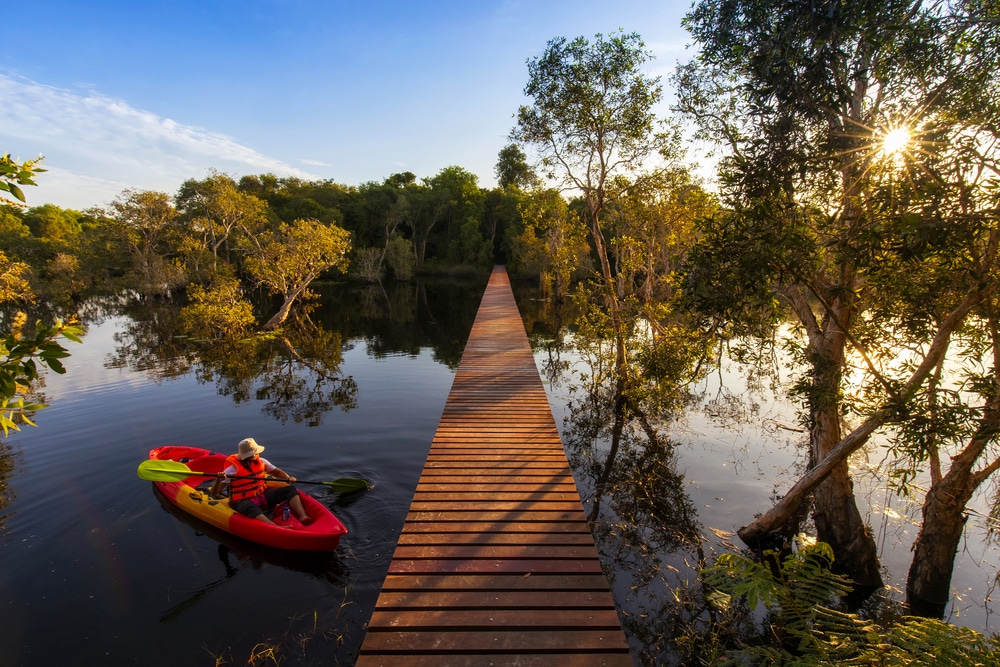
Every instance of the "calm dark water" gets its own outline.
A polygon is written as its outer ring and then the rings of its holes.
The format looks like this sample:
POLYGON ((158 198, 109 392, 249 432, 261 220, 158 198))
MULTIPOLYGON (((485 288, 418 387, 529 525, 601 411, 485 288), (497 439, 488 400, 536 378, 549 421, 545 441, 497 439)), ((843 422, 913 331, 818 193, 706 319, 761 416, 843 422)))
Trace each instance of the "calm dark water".
POLYGON ((81 347, 73 343, 66 376, 47 376, 45 396, 51 407, 38 414, 38 428, 27 428, 5 440, 6 500, 0 511, 0 666, 101 665, 199 665, 246 664, 251 656, 274 647, 281 664, 352 664, 391 556, 485 285, 424 284, 388 293, 331 288, 311 318, 322 330, 340 332, 340 378, 354 378, 353 405, 332 405, 318 415, 303 406, 317 379, 301 367, 275 360, 255 364, 267 379, 246 383, 247 369, 215 360, 212 369, 193 362, 169 339, 169 329, 137 327, 129 316, 115 316, 91 325, 81 347), (297 557, 240 544, 223 545, 163 510, 150 483, 137 478, 136 467, 153 447, 185 443, 230 453, 248 435, 266 446, 269 458, 301 479, 323 481, 357 474, 375 483, 373 490, 353 498, 340 498, 320 485, 301 487, 329 504, 350 530, 332 557, 297 557), (167 360, 155 364, 145 345, 159 349, 167 360), (279 382, 289 375, 305 379, 304 388, 279 382))
MULTIPOLYGON (((92 321, 82 346, 72 345, 66 376, 47 376, 44 394, 51 407, 38 414, 38 426, 10 435, 0 456, 0 563, 0 666, 99 665, 221 665, 268 664, 324 666, 353 664, 485 286, 485 278, 471 283, 441 282, 382 289, 321 285, 322 304, 290 340, 221 351, 175 337, 176 311, 161 304, 131 306, 92 321), (376 483, 372 491, 344 498, 319 486, 301 486, 334 509, 350 531, 332 556, 297 556, 218 538, 165 510, 148 484, 134 472, 153 447, 185 443, 227 452, 248 435, 267 447, 267 457, 301 479, 322 480, 359 475, 376 483)), ((601 439, 579 438, 587 418, 572 387, 583 360, 553 341, 561 337, 546 304, 516 290, 529 336, 588 511, 598 505, 600 547, 638 664, 656 664, 675 628, 672 589, 695 576, 691 565, 738 540, 731 533, 767 505, 801 463, 790 408, 779 401, 759 399, 751 411, 723 400, 711 401, 713 417, 696 410, 670 426, 677 445, 664 458, 671 471, 656 478, 655 504, 641 504, 621 497, 594 499, 595 480, 608 447, 601 439), (621 526, 647 520, 631 535, 621 526)), ((956 598, 947 620, 988 631, 991 607, 985 601, 996 567, 995 548, 977 537, 965 544, 955 579, 956 598)), ((901 587, 914 532, 908 506, 878 491, 877 479, 858 484, 884 549, 888 580, 901 587)), ((707 396, 718 397, 720 384, 740 393, 738 373, 706 384, 707 396)))

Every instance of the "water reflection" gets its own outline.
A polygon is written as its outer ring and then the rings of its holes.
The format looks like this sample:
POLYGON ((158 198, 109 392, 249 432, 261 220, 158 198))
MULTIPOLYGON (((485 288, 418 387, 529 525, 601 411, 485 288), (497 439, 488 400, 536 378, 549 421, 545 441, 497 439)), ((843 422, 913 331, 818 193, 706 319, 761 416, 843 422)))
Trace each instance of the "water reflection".
POLYGON ((194 339, 181 335, 180 301, 132 300, 119 305, 129 318, 115 335, 115 351, 106 358, 106 368, 140 371, 156 382, 193 373, 200 383, 215 383, 219 394, 231 398, 235 404, 262 402, 261 411, 282 423, 290 422, 319 426, 325 415, 336 407, 345 412, 357 407, 358 386, 354 378, 341 372, 346 339, 363 339, 370 354, 376 358, 399 353, 415 355, 432 339, 436 359, 454 368, 460 361, 465 335, 472 323, 456 322, 456 315, 469 312, 469 287, 464 285, 448 290, 435 289, 435 299, 428 299, 427 284, 419 282, 386 289, 381 283, 358 289, 346 289, 331 282, 316 287, 325 308, 318 310, 314 304, 305 304, 278 334, 234 340, 194 339))
MULTIPOLYGON (((692 605, 680 600, 690 592, 679 586, 685 578, 693 582, 695 571, 706 560, 696 507, 685 487, 685 476, 679 473, 675 445, 652 430, 639 429, 615 416, 614 401, 592 391, 571 401, 563 436, 568 458, 576 474, 591 525, 611 585, 623 614, 623 624, 639 664, 662 664, 667 657, 676 654, 673 640, 680 624, 690 620, 692 605)), ((691 602, 707 614, 707 607, 696 594, 691 602)))
POLYGON ((232 579, 243 570, 248 568, 258 570, 267 565, 272 565, 308 574, 342 589, 347 583, 351 573, 337 552, 300 552, 271 548, 238 538, 181 510, 169 501, 154 485, 152 490, 161 507, 173 517, 193 528, 197 536, 205 536, 217 542, 217 553, 222 568, 218 578, 189 593, 182 599, 163 612, 159 619, 161 623, 168 623, 176 619, 214 590, 232 579))

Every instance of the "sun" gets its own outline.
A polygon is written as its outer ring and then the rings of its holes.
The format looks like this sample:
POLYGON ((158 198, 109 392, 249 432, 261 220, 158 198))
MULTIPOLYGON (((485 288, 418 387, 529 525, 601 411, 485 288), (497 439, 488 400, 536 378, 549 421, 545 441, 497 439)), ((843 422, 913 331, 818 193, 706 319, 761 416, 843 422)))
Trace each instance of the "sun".
POLYGON ((886 132, 882 138, 881 145, 881 150, 883 154, 890 157, 897 156, 906 150, 910 142, 911 138, 910 130, 905 127, 897 127, 886 132))

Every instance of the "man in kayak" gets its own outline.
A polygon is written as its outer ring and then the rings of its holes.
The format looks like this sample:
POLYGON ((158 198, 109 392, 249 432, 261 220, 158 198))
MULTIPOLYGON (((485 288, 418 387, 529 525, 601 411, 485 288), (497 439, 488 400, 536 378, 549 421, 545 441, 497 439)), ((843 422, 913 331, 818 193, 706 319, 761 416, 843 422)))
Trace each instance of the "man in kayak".
POLYGON ((230 505, 237 511, 249 517, 269 523, 274 523, 266 512, 282 502, 286 502, 297 519, 303 524, 308 525, 312 520, 305 511, 301 500, 296 489, 292 484, 297 480, 259 455, 265 449, 252 438, 247 438, 239 442, 238 452, 227 457, 227 467, 219 473, 211 491, 212 496, 217 496, 221 493, 223 485, 228 483, 230 491, 230 505), (276 487, 269 487, 266 480, 269 476, 289 483, 276 487), (229 475, 241 477, 237 479, 228 479, 229 475))

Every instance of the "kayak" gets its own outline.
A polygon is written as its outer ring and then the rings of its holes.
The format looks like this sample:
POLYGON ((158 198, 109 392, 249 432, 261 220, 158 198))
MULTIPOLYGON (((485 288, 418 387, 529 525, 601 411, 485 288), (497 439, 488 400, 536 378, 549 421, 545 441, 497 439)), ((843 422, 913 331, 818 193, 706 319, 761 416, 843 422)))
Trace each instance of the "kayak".
MULTIPOLYGON (((250 518, 233 510, 224 496, 212 497, 209 492, 215 478, 199 475, 194 475, 180 481, 152 482, 165 499, 181 510, 194 517, 240 538, 273 548, 303 551, 333 551, 347 530, 343 524, 327 507, 311 496, 298 490, 304 509, 312 521, 307 525, 301 523, 293 515, 286 519, 282 515, 286 503, 280 503, 273 511, 273 524, 250 518)), ((184 446, 165 446, 150 451, 149 460, 169 460, 183 462, 192 472, 217 473, 226 468, 226 456, 206 449, 184 446)), ((283 485, 280 481, 271 485, 283 485)))

